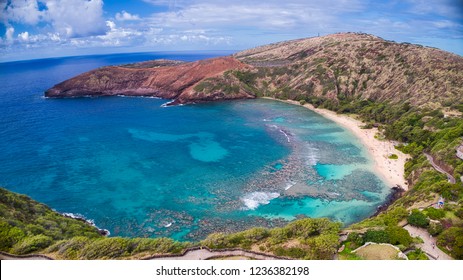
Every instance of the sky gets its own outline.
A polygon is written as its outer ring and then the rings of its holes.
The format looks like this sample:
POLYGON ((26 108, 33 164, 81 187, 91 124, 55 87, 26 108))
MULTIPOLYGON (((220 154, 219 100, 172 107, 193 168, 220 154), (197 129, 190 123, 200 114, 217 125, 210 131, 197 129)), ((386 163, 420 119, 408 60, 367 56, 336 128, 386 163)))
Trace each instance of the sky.
POLYGON ((150 0, 0 0, 0 61, 9 61, 53 57, 93 54, 137 52, 178 51, 241 50, 279 41, 317 36, 340 32, 361 32, 368 33, 393 41, 414 43, 438 48, 458 54, 463 56, 463 0, 325 0, 150 0))

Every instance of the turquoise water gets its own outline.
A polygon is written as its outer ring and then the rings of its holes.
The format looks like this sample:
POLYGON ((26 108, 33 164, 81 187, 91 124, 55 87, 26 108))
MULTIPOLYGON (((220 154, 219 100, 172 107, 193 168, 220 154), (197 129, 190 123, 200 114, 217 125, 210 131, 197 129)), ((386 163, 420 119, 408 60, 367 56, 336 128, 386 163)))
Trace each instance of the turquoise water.
MULTIPOLYGON (((46 99, 42 97, 44 90, 63 79, 98 66, 162 57, 169 58, 169 54, 144 54, 136 57, 128 55, 72 58, 0 64, 0 112, 0 185, 17 192, 27 194, 61 212, 79 213, 94 221, 99 227, 109 229, 112 235, 129 236, 171 237, 181 240, 197 240, 214 231, 234 231, 256 226, 277 226, 302 215, 313 217, 327 217, 349 224, 371 215, 390 191, 372 171, 370 159, 355 137, 332 122, 302 107, 269 100, 252 100, 191 105, 163 108, 164 100, 149 98, 127 98, 121 97, 70 99, 46 99)), ((205 58, 207 54, 183 55, 186 60, 205 58)))

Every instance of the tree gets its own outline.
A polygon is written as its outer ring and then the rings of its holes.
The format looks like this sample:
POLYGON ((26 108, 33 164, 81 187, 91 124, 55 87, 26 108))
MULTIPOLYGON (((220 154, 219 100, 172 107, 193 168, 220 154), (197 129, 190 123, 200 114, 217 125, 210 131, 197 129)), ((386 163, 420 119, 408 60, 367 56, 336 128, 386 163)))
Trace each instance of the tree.
POLYGON ((407 219, 408 223, 414 226, 425 228, 429 225, 429 221, 427 217, 420 211, 416 209, 414 209, 407 219))
POLYGON ((388 234, 389 235, 390 243, 394 245, 404 245, 405 247, 409 247, 413 240, 408 231, 401 227, 397 226, 390 226, 386 228, 387 235, 388 234))
POLYGON ((389 243, 390 241, 389 235, 386 231, 382 230, 367 230, 367 231, 364 235, 364 242, 386 243, 389 243))
POLYGON ((444 247, 450 248, 450 253, 454 258, 459 259, 463 259, 463 228, 455 227, 451 227, 441 233, 438 238, 438 244, 444 247))

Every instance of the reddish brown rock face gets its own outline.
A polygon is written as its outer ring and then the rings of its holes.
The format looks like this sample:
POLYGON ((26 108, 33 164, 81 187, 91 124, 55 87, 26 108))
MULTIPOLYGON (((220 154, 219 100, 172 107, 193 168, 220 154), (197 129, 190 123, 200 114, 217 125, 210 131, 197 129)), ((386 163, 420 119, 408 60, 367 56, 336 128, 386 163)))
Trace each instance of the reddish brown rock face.
POLYGON ((431 48, 405 43, 398 43, 387 41, 373 35, 353 33, 340 33, 325 36, 294 40, 259 47, 237 53, 230 57, 223 57, 188 63, 162 60, 139 63, 132 65, 104 67, 85 73, 56 85, 44 94, 49 97, 105 96, 112 95, 151 96, 174 100, 173 104, 202 102, 220 100, 253 98, 257 96, 269 96, 282 99, 307 100, 314 98, 318 100, 370 100, 395 104, 408 102, 410 106, 436 108, 450 104, 459 104, 463 91, 463 58, 457 55, 431 48))
MULTIPOLYGON (((135 96, 153 96, 168 99, 172 99, 181 100, 181 103, 190 103, 198 101, 207 101, 209 97, 198 98, 193 89, 197 84, 206 79, 219 76, 224 72, 228 70, 243 70, 251 67, 231 57, 222 57, 200 61, 164 66, 148 67, 144 68, 142 63, 136 67, 130 66, 111 66, 101 68, 84 73, 61 83, 46 91, 45 95, 48 97, 72 97, 126 95, 135 96)), ((243 92, 220 99, 231 99, 252 98, 253 96, 243 92)), ((213 101, 215 96, 210 96, 213 101)))

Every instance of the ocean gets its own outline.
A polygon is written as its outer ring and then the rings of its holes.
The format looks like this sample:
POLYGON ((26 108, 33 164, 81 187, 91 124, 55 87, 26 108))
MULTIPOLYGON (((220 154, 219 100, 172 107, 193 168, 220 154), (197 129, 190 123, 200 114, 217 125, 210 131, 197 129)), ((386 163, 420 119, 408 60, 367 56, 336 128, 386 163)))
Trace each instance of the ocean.
POLYGON ((116 97, 61 99, 48 99, 43 97, 44 91, 56 84, 77 74, 102 66, 128 63, 161 58, 191 61, 227 54, 228 53, 149 53, 84 56, 0 63, 0 186, 19 193, 26 194, 60 212, 78 214, 92 220, 98 227, 108 229, 112 236, 151 237, 169 237, 179 240, 198 240, 213 232, 236 231, 256 226, 273 227, 301 217, 327 217, 347 225, 370 216, 391 191, 374 173, 371 159, 358 140, 348 131, 334 123, 302 107, 265 99, 233 101, 169 107, 161 107, 167 100, 152 98, 116 97))

